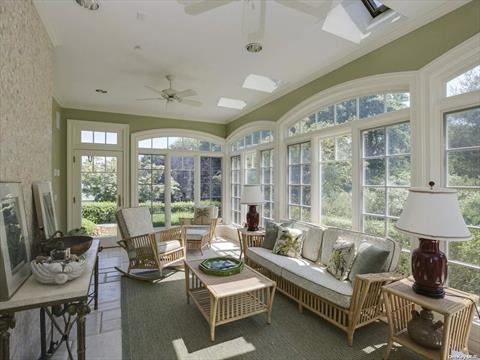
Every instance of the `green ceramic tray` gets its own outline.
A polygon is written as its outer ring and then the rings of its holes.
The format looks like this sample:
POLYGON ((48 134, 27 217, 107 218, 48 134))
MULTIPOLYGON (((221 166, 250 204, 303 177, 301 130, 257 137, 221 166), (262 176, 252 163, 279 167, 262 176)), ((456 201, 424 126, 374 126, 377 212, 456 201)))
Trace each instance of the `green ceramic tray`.
POLYGON ((244 263, 237 259, 230 257, 217 257, 204 260, 198 267, 205 273, 209 275, 220 276, 228 276, 240 273, 244 267, 244 263))

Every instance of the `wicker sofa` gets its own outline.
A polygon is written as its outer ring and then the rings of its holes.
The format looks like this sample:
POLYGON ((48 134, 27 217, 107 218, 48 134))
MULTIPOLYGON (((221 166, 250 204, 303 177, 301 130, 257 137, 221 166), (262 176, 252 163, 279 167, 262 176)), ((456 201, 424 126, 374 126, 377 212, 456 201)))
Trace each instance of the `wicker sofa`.
POLYGON ((261 247, 261 243, 246 249, 246 263, 277 282, 277 289, 284 294, 297 302, 301 313, 304 307, 317 314, 346 332, 349 346, 353 345, 353 337, 355 330, 378 319, 383 314, 383 303, 381 295, 381 287, 386 284, 403 278, 401 274, 395 273, 398 263, 401 250, 399 244, 392 240, 372 236, 357 232, 334 228, 326 228, 304 223, 296 222, 288 226, 303 230, 305 235, 301 258, 292 258, 274 254, 271 250, 261 247), (381 273, 356 275, 354 281, 339 281, 325 269, 335 242, 340 237, 345 240, 354 242, 356 247, 362 242, 366 241, 390 252, 385 265, 385 272, 381 273))

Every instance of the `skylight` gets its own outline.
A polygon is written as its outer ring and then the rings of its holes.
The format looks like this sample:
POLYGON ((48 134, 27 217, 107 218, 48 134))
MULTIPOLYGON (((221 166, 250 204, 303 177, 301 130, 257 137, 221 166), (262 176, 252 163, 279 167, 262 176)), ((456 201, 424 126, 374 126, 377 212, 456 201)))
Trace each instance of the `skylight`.
POLYGON ((376 0, 362 0, 363 3, 370 13, 373 18, 374 16, 374 18, 379 15, 388 10, 390 9, 381 2, 382 1, 376 0))
POLYGON ((281 84, 281 80, 275 80, 268 77, 260 75, 250 74, 246 78, 243 84, 243 88, 245 88, 264 92, 271 93, 277 89, 281 84))
POLYGON ((218 100, 217 106, 222 107, 236 109, 240 110, 244 108, 246 106, 246 102, 242 100, 241 100, 222 97, 218 100))

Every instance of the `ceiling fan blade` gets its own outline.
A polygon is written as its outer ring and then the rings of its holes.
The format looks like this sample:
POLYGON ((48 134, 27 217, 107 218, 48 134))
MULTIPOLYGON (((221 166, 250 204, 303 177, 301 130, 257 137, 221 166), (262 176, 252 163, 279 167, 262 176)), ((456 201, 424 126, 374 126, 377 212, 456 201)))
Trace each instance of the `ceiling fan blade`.
POLYGON ((193 100, 186 99, 182 99, 178 101, 180 102, 179 103, 192 106, 199 107, 203 105, 201 102, 193 100))
POLYGON ((151 86, 147 85, 144 86, 144 87, 158 94, 163 95, 162 91, 156 89, 151 86))
POLYGON ((244 2, 243 10, 242 23, 242 31, 248 43, 253 42, 260 42, 263 38, 265 27, 266 1, 262 0, 249 0, 244 2))
POLYGON ((313 5, 304 1, 278 0, 274 0, 278 3, 282 5, 314 17, 319 18, 325 17, 328 13, 332 6, 333 0, 314 2, 317 4, 313 5))
POLYGON ((161 97, 156 97, 154 98, 146 98, 136 99, 136 101, 142 101, 157 100, 163 100, 163 98, 161 97))
POLYGON ((191 15, 197 15, 227 4, 235 0, 177 0, 180 4, 184 5, 184 10, 186 14, 191 15))
POLYGON ((184 97, 188 97, 197 95, 196 91, 192 89, 188 89, 186 90, 185 90, 177 92, 176 93, 175 95, 182 98, 184 97))

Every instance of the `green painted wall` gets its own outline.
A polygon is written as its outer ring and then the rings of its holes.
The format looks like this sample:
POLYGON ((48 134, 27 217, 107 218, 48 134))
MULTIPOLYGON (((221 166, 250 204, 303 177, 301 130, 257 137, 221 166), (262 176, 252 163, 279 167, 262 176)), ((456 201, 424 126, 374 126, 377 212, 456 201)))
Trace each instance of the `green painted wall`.
POLYGON ((226 127, 224 124, 195 121, 184 120, 135 115, 106 112, 91 111, 65 108, 61 110, 63 119, 69 119, 116 123, 129 124, 131 133, 140 131, 153 129, 172 128, 192 130, 201 131, 224 138, 226 137, 226 127))
POLYGON ((67 119, 128 124, 130 128, 130 133, 146 130, 170 128, 194 130, 204 132, 224 138, 226 137, 226 125, 222 124, 154 117, 106 112, 91 111, 66 108, 61 108, 54 98, 52 109, 52 169, 60 169, 60 176, 52 176, 52 187, 57 200, 56 203, 56 209, 60 230, 66 231, 67 218, 66 214, 67 204, 67 160, 66 156, 67 150, 67 119), (56 112, 59 111, 61 118, 60 129, 56 129, 56 112))
POLYGON ((292 108, 311 96, 321 91, 344 82, 368 76, 386 73, 418 70, 447 51, 471 37, 480 31, 480 0, 474 0, 464 6, 434 21, 343 66, 323 76, 318 78, 295 90, 241 117, 227 125, 227 136, 241 126, 259 120, 271 120, 276 121, 292 108))

